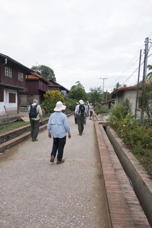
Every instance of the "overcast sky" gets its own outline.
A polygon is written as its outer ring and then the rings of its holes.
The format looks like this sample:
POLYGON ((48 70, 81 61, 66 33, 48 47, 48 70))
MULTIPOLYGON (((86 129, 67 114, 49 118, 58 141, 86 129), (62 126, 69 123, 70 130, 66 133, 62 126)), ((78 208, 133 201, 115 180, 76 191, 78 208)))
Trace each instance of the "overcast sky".
MULTIPOLYGON (((118 81, 122 84, 132 85, 136 83, 137 73, 132 74, 138 66, 139 51, 144 48, 144 41, 146 37, 152 38, 152 0, 67 0, 0 0, 0 52, 9 56, 30 68, 34 65, 46 65, 50 67, 54 70, 56 76, 57 82, 69 89, 76 81, 80 81, 84 86, 87 91, 92 88, 103 86, 102 77, 109 78, 105 80, 105 90, 112 90, 118 81)), ((149 58, 149 64, 152 63, 149 58)))

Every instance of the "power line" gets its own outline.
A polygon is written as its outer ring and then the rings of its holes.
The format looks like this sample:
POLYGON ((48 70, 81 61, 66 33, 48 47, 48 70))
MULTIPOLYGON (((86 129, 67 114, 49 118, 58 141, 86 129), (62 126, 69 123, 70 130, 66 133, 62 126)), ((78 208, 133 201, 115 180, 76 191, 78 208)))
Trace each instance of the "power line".
POLYGON ((124 80, 122 84, 124 84, 126 82, 137 72, 138 68, 138 66, 131 74, 126 80, 125 78, 125 82, 124 80))
MULTIPOLYGON (((123 84, 127 81, 138 71, 138 66, 129 76, 128 78, 124 80, 122 84, 123 84)), ((141 67, 143 65, 144 61, 141 63, 141 67)))
MULTIPOLYGON (((138 71, 138 66, 131 74, 122 84, 123 84, 127 81, 138 71)), ((148 48, 148 53, 152 47, 152 42, 150 42, 150 44, 148 48)), ((148 59, 151 55, 152 57, 152 52, 149 56, 148 54, 148 59)), ((142 61, 141 66, 144 64, 144 59, 143 62, 142 61)))
MULTIPOLYGON (((137 55, 135 56, 131 59, 127 65, 131 65, 131 66, 135 64, 135 62, 136 64, 138 60, 137 55)), ((123 74, 126 74, 128 72, 128 68, 130 68, 130 66, 126 67, 124 68, 126 68, 123 72, 123 74)), ((116 80, 116 82, 118 78, 119 80, 119 78, 121 75, 117 77, 116 80)))
MULTIPOLYGON (((133 77, 136 72, 138 71, 138 67, 136 67, 133 71, 122 83, 120 81, 120 84, 124 84, 126 82, 132 77, 133 77)), ((134 62, 134 58, 136 60, 135 63, 138 64, 138 59, 137 55, 133 57, 127 65, 130 65, 130 63, 134 62)), ((148 54, 150 50, 151 50, 152 46, 152 39, 148 39, 150 40, 149 44, 150 44, 148 48, 148 54)), ((119 79, 121 75, 119 76, 115 79, 115 81, 119 80, 119 79)), ((152 56, 152 53, 147 56, 148 58, 152 56)), ((127 73, 128 71, 128 70, 124 72, 123 71, 123 75, 127 73)), ((141 64, 141 67, 144 63, 144 59, 141 64)), ((152 38, 152 33, 149 37, 151 36, 152 38)), ((127 68, 129 68, 128 66, 127 68)))

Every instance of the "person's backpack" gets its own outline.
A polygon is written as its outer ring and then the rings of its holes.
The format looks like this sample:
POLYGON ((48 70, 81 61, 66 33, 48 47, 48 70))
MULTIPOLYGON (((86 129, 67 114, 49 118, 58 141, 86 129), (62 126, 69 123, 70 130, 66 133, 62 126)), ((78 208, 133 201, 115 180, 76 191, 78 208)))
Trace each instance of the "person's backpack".
POLYGON ((36 118, 38 114, 37 109, 37 105, 31 105, 30 107, 29 118, 36 118))
POLYGON ((85 106, 84 105, 80 105, 79 108, 79 115, 83 117, 85 116, 85 106))

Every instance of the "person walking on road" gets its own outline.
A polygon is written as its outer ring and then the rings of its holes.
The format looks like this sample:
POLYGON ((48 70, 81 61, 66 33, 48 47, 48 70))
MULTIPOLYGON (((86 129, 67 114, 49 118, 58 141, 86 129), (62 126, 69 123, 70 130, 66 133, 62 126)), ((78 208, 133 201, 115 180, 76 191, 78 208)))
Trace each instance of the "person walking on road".
POLYGON ((77 117, 75 111, 76 107, 80 105, 79 104, 77 101, 75 108, 74 109, 74 119, 76 125, 77 123, 77 117))
POLYGON ((77 105, 75 109, 75 113, 77 120, 79 135, 81 136, 83 132, 84 128, 85 120, 86 116, 86 112, 84 102, 85 101, 81 100, 79 101, 79 105, 77 105))
POLYGON ((93 113, 93 108, 92 104, 90 104, 89 109, 89 118, 91 121, 93 113))
POLYGON ((63 163, 65 161, 61 158, 63 158, 64 147, 66 142, 66 137, 68 133, 68 137, 71 138, 70 128, 68 123, 68 119, 66 115, 63 112, 66 108, 61 101, 59 101, 56 103, 56 107, 54 109, 55 112, 50 115, 47 127, 48 129, 48 136, 50 139, 53 135, 53 143, 51 155, 50 162, 54 162, 55 157, 56 159, 56 153, 57 155, 57 164, 63 163))
POLYGON ((28 109, 30 122, 31 126, 31 133, 32 141, 35 142, 33 141, 38 141, 37 137, 38 137, 39 130, 40 120, 42 117, 42 111, 41 107, 38 103, 38 100, 36 99, 34 99, 32 104, 30 105, 28 109))

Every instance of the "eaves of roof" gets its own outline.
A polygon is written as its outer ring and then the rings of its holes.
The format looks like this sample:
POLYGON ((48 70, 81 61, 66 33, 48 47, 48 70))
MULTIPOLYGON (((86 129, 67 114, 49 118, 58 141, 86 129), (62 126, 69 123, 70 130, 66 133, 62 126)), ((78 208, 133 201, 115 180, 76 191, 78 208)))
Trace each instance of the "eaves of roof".
POLYGON ((119 88, 114 90, 112 93, 112 95, 116 94, 120 92, 133 90, 137 90, 139 88, 140 90, 141 86, 133 85, 135 86, 123 87, 119 88))
POLYGON ((10 62, 20 66, 26 70, 30 73, 34 71, 33 70, 27 67, 20 63, 8 56, 1 53, 0 54, 0 58, 3 58, 4 60, 4 65, 6 60, 6 62, 10 62))
POLYGON ((48 85, 49 83, 49 81, 40 75, 35 72, 31 72, 33 73, 29 75, 26 75, 26 80, 41 80, 47 83, 48 85))
MULTIPOLYGON (((68 92, 70 91, 58 83, 51 80, 49 81, 51 82, 55 85, 62 88, 68 92)), ((49 85, 51 87, 54 85, 49 85)))

